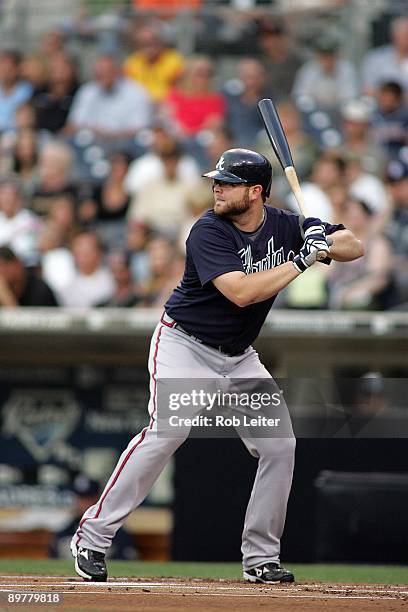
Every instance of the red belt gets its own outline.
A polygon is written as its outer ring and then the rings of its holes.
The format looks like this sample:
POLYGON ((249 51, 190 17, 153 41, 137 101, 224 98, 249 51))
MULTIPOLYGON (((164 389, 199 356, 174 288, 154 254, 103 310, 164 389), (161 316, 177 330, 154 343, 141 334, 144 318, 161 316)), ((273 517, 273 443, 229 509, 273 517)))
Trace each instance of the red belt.
POLYGON ((240 351, 234 352, 228 351, 221 345, 214 345, 203 341, 199 338, 190 332, 185 329, 165 312, 164 312, 161 318, 161 323, 170 328, 177 329, 199 343, 209 347, 225 355, 230 357, 242 355, 246 349, 240 351))

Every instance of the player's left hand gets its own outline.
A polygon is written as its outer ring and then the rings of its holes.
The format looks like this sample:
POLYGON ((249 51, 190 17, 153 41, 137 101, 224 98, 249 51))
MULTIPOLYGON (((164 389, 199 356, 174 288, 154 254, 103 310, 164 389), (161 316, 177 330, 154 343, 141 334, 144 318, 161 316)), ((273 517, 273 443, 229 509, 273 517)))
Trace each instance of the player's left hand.
POLYGON ((318 218, 309 217, 305 218, 302 214, 299 218, 299 222, 302 239, 304 240, 309 237, 314 237, 317 239, 318 236, 324 239, 326 236, 326 231, 324 223, 318 218))
POLYGON ((297 271, 301 273, 313 265, 318 259, 319 253, 324 252, 329 254, 332 242, 332 239, 320 236, 313 238, 310 235, 305 241, 300 250, 298 255, 292 260, 292 262, 297 271))

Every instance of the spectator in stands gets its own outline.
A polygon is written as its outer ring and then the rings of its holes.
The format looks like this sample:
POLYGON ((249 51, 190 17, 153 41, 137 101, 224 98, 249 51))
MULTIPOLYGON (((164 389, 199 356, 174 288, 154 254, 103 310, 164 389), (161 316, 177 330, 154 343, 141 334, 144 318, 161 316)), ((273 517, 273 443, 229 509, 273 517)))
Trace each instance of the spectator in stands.
POLYGON ((65 52, 65 37, 63 31, 57 28, 55 28, 46 32, 42 37, 40 41, 40 46, 36 53, 37 56, 43 61, 46 66, 48 63, 55 55, 65 52))
POLYGON ((388 158, 398 158, 401 148, 408 144, 408 104, 404 98, 404 93, 401 86, 396 82, 386 82, 379 86, 377 93, 377 99, 378 107, 372 118, 371 125, 371 133, 374 140, 382 149, 388 158))
POLYGON ((11 171, 17 174, 19 178, 23 192, 26 196, 30 196, 38 179, 38 141, 36 133, 32 129, 28 128, 19 131, 16 136, 16 140, 12 151, 11 164, 11 171))
POLYGON ((25 102, 16 108, 15 116, 16 120, 15 133, 18 134, 22 130, 37 130, 37 119, 34 108, 31 102, 25 102))
POLYGON ((30 129, 35 131, 37 128, 37 123, 35 110, 33 106, 30 101, 22 104, 17 107, 15 113, 15 133, 19 134, 18 133, 22 130, 26 129, 30 129))
POLYGON ((71 106, 75 94, 78 88, 79 81, 77 72, 77 68, 74 62, 69 56, 64 53, 58 53, 49 59, 49 67, 48 78, 43 89, 34 94, 32 101, 36 114, 37 128, 41 130, 46 130, 52 133, 57 133, 64 128, 71 106))
POLYGON ((403 90, 408 93, 408 16, 402 16, 395 19, 391 25, 391 44, 385 45, 368 51, 363 61, 362 68, 362 76, 364 93, 374 96, 377 89, 382 83, 390 81, 399 83, 403 90))
POLYGON ((21 62, 20 73, 22 78, 32 86, 32 95, 35 95, 45 90, 47 77, 47 67, 44 61, 39 57, 33 54, 23 57, 21 62))
POLYGON ((391 276, 392 254, 389 242, 383 236, 372 231, 373 214, 371 208, 363 201, 350 198, 347 203, 343 218, 344 225, 353 232, 356 237, 363 242, 365 249, 365 255, 346 269, 333 261, 329 271, 329 307, 335 309, 353 309, 357 310, 382 309, 387 306, 391 288, 391 276))
POLYGON ((262 121, 257 106, 258 101, 267 96, 266 85, 266 73, 261 63, 257 60, 253 58, 245 58, 238 63, 237 70, 237 78, 233 78, 227 82, 223 91, 226 101, 226 108, 225 125, 232 137, 236 146, 247 148, 252 148, 261 132, 264 131, 262 121))
POLYGON ((141 299, 137 293, 135 284, 133 278, 131 266, 131 258, 129 254, 117 251, 113 252, 109 255, 108 262, 115 284, 115 288, 113 294, 107 299, 96 305, 106 307, 134 307, 141 299))
POLYGON ((292 282, 282 293, 279 300, 278 307, 289 309, 314 310, 320 310, 327 309, 328 298, 327 281, 327 266, 323 265, 313 266, 308 275, 301 275, 292 282))
POLYGON ((149 258, 146 249, 151 233, 150 228, 145 224, 139 221, 133 220, 129 220, 126 230, 125 246, 129 257, 131 271, 133 279, 137 286, 141 283, 146 282, 150 275, 149 264, 149 258))
POLYGON ((210 167, 215 167, 217 162, 221 156, 223 152, 233 147, 234 145, 231 134, 229 132, 224 126, 209 130, 208 129, 206 136, 206 140, 203 153, 203 170, 206 170, 210 167))
POLYGON ((164 307, 163 306, 174 288, 180 280, 183 273, 184 261, 177 251, 173 244, 166 238, 161 235, 150 240, 147 246, 147 251, 149 259, 150 278, 141 286, 141 293, 142 299, 138 306, 164 307))
POLYGON ((177 243, 178 248, 181 253, 185 253, 186 247, 186 241, 193 225, 205 211, 213 207, 214 202, 212 192, 208 189, 208 185, 206 181, 201 180, 195 184, 188 194, 187 201, 187 211, 184 220, 182 221, 178 232, 177 243))
POLYGON ((7 175, 0 182, 0 245, 4 246, 6 245, 11 247, 18 257, 22 259, 26 265, 36 265, 38 262, 38 238, 41 227, 41 219, 31 211, 24 207, 21 185, 18 179, 15 175, 7 175))
POLYGON ((32 94, 32 86, 27 82, 21 79, 20 70, 21 56, 17 51, 7 50, 2 50, 0 53, 0 132, 11 130, 15 127, 15 112, 18 106, 29 100, 32 94))
POLYGON ((353 381, 354 391, 351 398, 351 402, 347 402, 347 422, 352 438, 393 438, 396 433, 396 423, 392 413, 395 407, 394 401, 390 398, 390 388, 380 372, 368 372, 359 379, 353 381))
POLYGON ((180 223, 184 220, 187 210, 188 192, 193 183, 191 179, 187 181, 178 179, 177 169, 182 153, 181 149, 177 144, 161 153, 160 157, 164 167, 164 177, 149 184, 133 199, 128 218, 143 222, 159 233, 167 236, 171 239, 175 239, 179 230, 180 223))
MULTIPOLYGON (((68 248, 65 237, 64 227, 60 225, 53 219, 49 218, 44 224, 39 238, 38 247, 41 254, 41 277, 50 287, 58 298, 62 291, 73 282, 75 275, 75 265, 73 256, 71 250, 68 248)), ((54 206, 58 205, 57 201, 54 206)))
POLYGON ((15 126, 13 130, 4 132, 0 136, 0 173, 4 174, 12 171, 13 166, 14 148, 18 139, 19 134, 24 131, 31 131, 35 133, 37 141, 39 139, 39 135, 36 131, 36 121, 34 109, 29 102, 25 102, 16 108, 15 113, 15 126))
POLYGON ((53 140, 46 143, 40 152, 38 166, 38 180, 33 192, 31 204, 32 209, 38 214, 43 215, 47 214, 54 200, 62 196, 67 196, 76 200, 77 194, 77 187, 73 184, 71 175, 72 173, 73 155, 70 147, 61 141, 53 140))
POLYGON ((94 65, 94 80, 86 83, 79 88, 74 98, 68 118, 67 133, 74 134, 79 130, 84 129, 90 130, 96 138, 100 139, 106 146, 113 141, 125 141, 131 139, 142 129, 147 127, 151 120, 151 104, 148 94, 141 85, 121 76, 119 67, 113 56, 103 55, 98 57, 94 65))
POLYGON ((198 9, 203 5, 203 0, 134 0, 134 5, 137 11, 152 13, 156 13, 163 19, 174 19, 180 11, 194 9, 198 9))
MULTIPOLYGON (((54 534, 49 546, 49 557, 54 558, 69 559, 73 558, 70 549, 70 541, 75 532, 78 521, 87 508, 97 502, 100 494, 100 488, 98 483, 83 474, 79 474, 75 478, 72 485, 72 490, 75 496, 74 505, 72 509, 72 516, 67 524, 59 531, 54 534)), ((137 552, 131 536, 127 530, 122 527, 117 533, 113 544, 108 554, 108 558, 123 560, 134 560, 137 556, 137 552)))
POLYGON ((272 97, 276 102, 289 99, 293 88, 294 80, 296 74, 304 61, 303 55, 296 49, 291 35, 286 24, 282 19, 267 17, 263 17, 259 22, 259 42, 262 55, 261 59, 265 68, 267 76, 267 86, 268 95, 272 97))
POLYGON ((358 158, 364 171, 376 175, 382 175, 386 162, 386 157, 381 149, 373 140, 370 130, 370 123, 372 115, 372 109, 368 103, 363 99, 349 101, 341 110, 343 142, 336 150, 346 159, 358 158))
POLYGON ((124 62, 124 73, 130 78, 143 85, 154 102, 159 102, 164 99, 182 74, 184 66, 184 59, 178 51, 169 47, 165 42, 163 25, 157 20, 135 27, 132 34, 135 50, 124 62))
POLYGON ((90 307, 108 299, 113 294, 115 287, 114 281, 111 272, 103 262, 103 247, 96 233, 89 232, 82 232, 75 237, 72 242, 72 252, 74 257, 76 268, 74 279, 61 293, 61 301, 64 306, 75 307, 90 307))
POLYGON ((24 267, 23 263, 9 247, 0 246, 0 306, 8 307, 27 306, 58 306, 57 301, 51 289, 42 279, 37 277, 34 272, 24 267))
MULTIPOLYGON (((332 152, 326 152, 315 162, 310 180, 302 183, 302 189, 306 205, 307 215, 318 217, 332 223, 342 221, 341 217, 342 211, 334 208, 334 204, 336 199, 332 197, 332 193, 343 187, 346 179, 346 171, 347 165, 344 159, 340 156, 332 152)), ((290 210, 298 210, 295 198, 291 193, 287 200, 290 210)))
POLYGON ((44 222, 45 223, 57 228, 58 232, 61 236, 62 244, 66 246, 70 245, 73 239, 79 231, 78 221, 76 211, 75 200, 69 195, 63 195, 54 198, 44 222))
POLYGON ((392 245, 393 249, 392 271, 395 291, 395 305, 397 309, 408 310, 408 165, 394 160, 388 165, 387 172, 387 183, 389 188, 391 209, 389 221, 385 229, 385 233, 392 245))
POLYGON ((73 281, 75 274, 75 262, 70 247, 73 239, 79 231, 76 222, 74 201, 68 196, 61 196, 53 201, 47 216, 44 220, 43 226, 39 238, 38 248, 41 254, 41 271, 42 277, 49 285, 58 297, 60 292, 73 281))
POLYGON ((129 194, 125 191, 124 180, 128 170, 130 158, 126 153, 117 151, 109 156, 110 168, 109 174, 102 184, 96 185, 90 198, 85 201, 80 205, 79 214, 79 219, 86 224, 92 224, 95 230, 100 236, 103 243, 110 249, 119 248, 124 244, 125 220, 130 201, 129 194))
POLYGON ((163 103, 163 115, 169 117, 178 135, 186 139, 190 139, 197 135, 200 131, 220 126, 224 120, 225 112, 225 102, 223 96, 214 89, 212 80, 214 73, 213 64, 209 58, 202 56, 193 59, 188 63, 180 83, 170 91, 163 103))
POLYGON ((385 187, 382 181, 378 176, 365 172, 360 157, 355 157, 349 156, 346 172, 346 178, 349 192, 352 197, 365 202, 370 208, 373 215, 382 214, 387 206, 387 195, 385 187))
MULTIPOLYGON (((131 162, 126 176, 124 185, 127 192, 134 197, 141 193, 148 184, 163 179, 165 174, 165 166, 161 157, 161 154, 177 146, 177 141, 163 125, 158 123, 152 128, 152 142, 148 151, 143 155, 131 162)), ((177 178, 182 181, 190 181, 199 177, 199 170, 196 162, 192 156, 183 152, 179 158, 176 169, 177 178)))
POLYGON ((353 66, 348 60, 342 59, 339 55, 339 42, 332 36, 327 35, 319 38, 315 43, 315 57, 303 64, 296 75, 292 93, 296 102, 299 97, 306 96, 312 100, 318 108, 328 111, 338 111, 342 104, 357 97, 358 93, 358 86, 357 75, 353 66))

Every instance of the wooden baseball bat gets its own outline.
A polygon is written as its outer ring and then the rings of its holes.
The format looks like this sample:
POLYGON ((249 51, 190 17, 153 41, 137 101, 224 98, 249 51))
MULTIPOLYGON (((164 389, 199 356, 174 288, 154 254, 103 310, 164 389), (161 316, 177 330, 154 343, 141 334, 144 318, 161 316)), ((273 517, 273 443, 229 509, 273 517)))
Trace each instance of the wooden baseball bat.
MULTIPOLYGON (((258 106, 264 125, 267 134, 275 154, 284 171, 289 184, 300 209, 301 214, 307 217, 305 200, 301 189, 289 146, 287 139, 274 104, 271 99, 267 98, 259 101, 258 106)), ((320 261, 327 257, 326 251, 319 251, 317 258, 320 261)))

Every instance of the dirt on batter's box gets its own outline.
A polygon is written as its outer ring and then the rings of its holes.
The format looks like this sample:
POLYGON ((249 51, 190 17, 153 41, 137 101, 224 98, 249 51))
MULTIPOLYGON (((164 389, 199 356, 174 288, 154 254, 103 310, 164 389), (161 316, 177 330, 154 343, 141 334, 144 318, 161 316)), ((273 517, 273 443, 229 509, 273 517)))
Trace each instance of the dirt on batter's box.
POLYGON ((31 602, 34 610, 70 610, 91 612, 110 611, 168 611, 190 610, 197 612, 253 610, 265 610, 274 612, 305 611, 339 612, 354 611, 374 611, 378 612, 408 610, 408 587, 403 585, 341 584, 299 582, 285 585, 281 584, 272 585, 252 584, 241 581, 223 580, 164 578, 110 578, 107 583, 87 582, 65 576, 4 576, 0 577, 0 610, 27 610, 27 594, 49 594, 49 602, 31 602), (26 593, 26 602, 21 600, 26 593))

